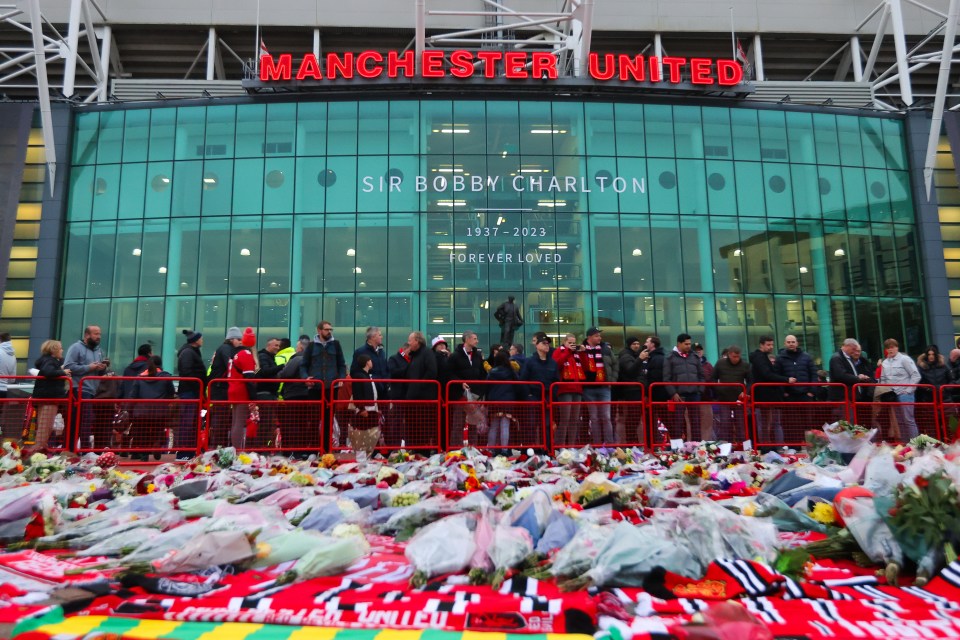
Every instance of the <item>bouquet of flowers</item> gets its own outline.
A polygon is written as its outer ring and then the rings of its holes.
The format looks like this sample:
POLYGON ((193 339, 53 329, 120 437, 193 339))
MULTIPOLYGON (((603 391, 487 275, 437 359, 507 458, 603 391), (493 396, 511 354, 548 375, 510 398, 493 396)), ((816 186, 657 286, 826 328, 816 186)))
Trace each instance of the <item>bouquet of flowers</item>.
POLYGON ((960 498, 956 484, 946 472, 939 470, 931 475, 915 477, 912 482, 906 482, 897 489, 894 506, 887 511, 890 525, 905 554, 918 564, 918 577, 925 579, 936 573, 945 563, 949 564, 957 559, 957 548, 960 541, 960 498))
POLYGON ((841 454, 855 454, 863 447, 869 444, 878 429, 870 429, 853 423, 843 420, 830 424, 825 424, 823 430, 829 441, 829 448, 841 454))

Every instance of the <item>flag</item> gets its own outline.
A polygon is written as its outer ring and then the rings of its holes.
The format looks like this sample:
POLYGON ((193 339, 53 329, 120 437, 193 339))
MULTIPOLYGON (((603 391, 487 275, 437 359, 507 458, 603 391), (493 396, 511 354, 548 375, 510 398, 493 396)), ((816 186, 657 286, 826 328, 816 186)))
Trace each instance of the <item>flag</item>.
POLYGON ((744 77, 748 79, 751 78, 752 68, 749 62, 747 54, 743 48, 740 40, 736 39, 736 59, 742 66, 744 70, 744 77))
POLYGON ((269 52, 262 38, 260 38, 259 43, 259 57, 266 56, 264 55, 269 55, 269 52))

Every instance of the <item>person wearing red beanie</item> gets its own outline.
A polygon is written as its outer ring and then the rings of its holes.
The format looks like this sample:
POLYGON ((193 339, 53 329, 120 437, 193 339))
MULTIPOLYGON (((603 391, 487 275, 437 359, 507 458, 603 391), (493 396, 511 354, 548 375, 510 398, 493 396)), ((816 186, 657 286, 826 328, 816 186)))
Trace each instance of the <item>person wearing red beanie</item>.
POLYGON ((258 363, 251 350, 256 344, 256 335, 251 327, 246 327, 241 340, 242 345, 228 365, 228 377, 229 381, 228 400, 232 403, 231 445, 239 451, 245 447, 246 426, 251 412, 255 407, 250 401, 255 396, 249 392, 248 385, 244 380, 254 378, 258 369, 258 363))

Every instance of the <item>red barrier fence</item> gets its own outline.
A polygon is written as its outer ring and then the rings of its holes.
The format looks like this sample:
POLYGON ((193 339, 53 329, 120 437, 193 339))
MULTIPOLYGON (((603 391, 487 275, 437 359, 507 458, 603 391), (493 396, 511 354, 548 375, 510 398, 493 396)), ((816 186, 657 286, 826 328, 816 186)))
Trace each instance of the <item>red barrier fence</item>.
POLYGON ((76 423, 70 433, 70 442, 78 453, 109 450, 144 460, 151 454, 158 461, 163 453, 179 452, 184 457, 197 455, 201 399, 185 399, 176 397, 177 384, 187 383, 199 385, 201 381, 194 378, 182 378, 165 375, 128 377, 116 376, 85 376, 80 383, 93 382, 97 385, 97 393, 94 398, 76 398, 76 423))
POLYGON ((842 383, 819 383, 810 385, 766 383, 754 383, 751 388, 751 415, 753 427, 750 436, 755 447, 802 447, 805 443, 805 433, 812 429, 820 429, 826 424, 849 418, 848 388, 842 383))
POLYGON ((447 408, 446 446, 449 451, 467 445, 492 449, 525 448, 530 447, 547 449, 546 410, 543 385, 539 382, 517 381, 461 381, 448 382, 445 395, 447 408))
POLYGON ((7 398, 0 398, 0 428, 4 438, 55 451, 66 449, 83 452, 111 450, 141 458, 172 453, 188 459, 207 449, 233 445, 246 450, 289 454, 358 449, 384 452, 400 448, 429 451, 458 448, 467 444, 484 448, 534 448, 552 451, 562 447, 603 446, 666 447, 671 439, 750 441, 757 447, 803 447, 805 432, 844 418, 878 430, 877 441, 907 441, 916 432, 943 439, 955 440, 960 412, 960 386, 857 384, 850 390, 841 384, 794 385, 755 383, 749 397, 743 385, 718 383, 654 383, 648 393, 639 383, 579 383, 577 394, 557 393, 571 390, 570 383, 555 383, 547 394, 540 383, 521 381, 468 381, 473 396, 463 397, 463 381, 452 381, 442 391, 438 382, 427 380, 338 380, 328 390, 322 383, 300 379, 212 380, 208 411, 203 411, 204 399, 189 397, 202 383, 193 378, 88 376, 83 379, 100 387, 95 398, 77 398, 68 380, 9 375, 7 398), (229 400, 230 386, 247 394, 243 402, 229 400), (176 397, 169 390, 182 384, 188 397, 176 397), (33 396, 34 384, 41 394, 69 394, 60 398, 33 396), (665 394, 677 391, 679 400, 665 394))
POLYGON ((240 380, 217 379, 210 383, 210 399, 206 420, 206 428, 200 439, 207 449, 232 446, 240 450, 279 454, 317 454, 323 451, 326 397, 323 381, 306 381, 302 379, 253 379, 240 380), (235 400, 228 399, 232 389, 235 400))
POLYGON ((650 387, 650 442, 654 448, 669 448, 671 440, 726 440, 737 443, 744 442, 742 435, 747 433, 747 402, 746 389, 743 384, 729 383, 653 383, 650 387))
POLYGON ((858 384, 854 386, 852 402, 854 421, 862 426, 879 429, 874 441, 905 442, 920 434, 924 434, 936 438, 941 438, 940 419, 941 411, 938 406, 936 389, 932 385, 918 384, 858 384))
POLYGON ((569 447, 597 446, 616 447, 646 446, 649 440, 645 424, 644 389, 640 383, 554 383, 551 387, 550 415, 551 419, 551 450, 569 447), (582 393, 573 393, 579 388, 582 393))
POLYGON ((330 407, 332 429, 330 435, 328 451, 362 450, 367 452, 395 450, 402 447, 411 450, 438 450, 441 446, 441 420, 442 416, 439 381, 430 380, 368 379, 347 379, 334 381, 334 392, 330 407))
POLYGON ((73 401, 70 378, 47 378, 28 376, 10 376, 3 379, 7 381, 6 398, 0 398, 0 429, 3 439, 19 440, 25 447, 45 447, 52 452, 57 452, 69 447, 69 426, 73 417, 73 401), (36 382, 41 382, 36 392, 43 397, 35 397, 33 393, 36 382), (58 395, 63 397, 50 397, 58 395))
POLYGON ((945 385, 939 388, 939 393, 937 399, 939 403, 939 417, 941 430, 941 434, 946 442, 955 442, 958 437, 958 424, 960 424, 960 385, 945 385))

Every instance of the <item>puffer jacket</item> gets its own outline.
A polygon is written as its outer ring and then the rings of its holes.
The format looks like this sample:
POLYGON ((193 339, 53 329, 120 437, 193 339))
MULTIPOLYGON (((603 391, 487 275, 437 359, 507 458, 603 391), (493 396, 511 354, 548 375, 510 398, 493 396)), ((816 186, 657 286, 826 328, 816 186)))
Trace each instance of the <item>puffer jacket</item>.
MULTIPOLYGON (((664 383, 701 383, 705 380, 700 358, 692 352, 684 356, 675 349, 666 356, 663 369, 664 383)), ((702 393, 703 386, 674 386, 672 384, 666 387, 666 392, 669 398, 676 394, 687 395, 702 393)))
MULTIPOLYGON (((16 358, 13 346, 11 341, 0 343, 0 374, 11 375, 16 375, 16 358)), ((8 383, 13 381, 4 378, 0 378, 0 391, 7 391, 8 383)))
MULTIPOLYGON (((619 372, 619 382, 628 383, 642 383, 644 380, 644 373, 643 362, 639 358, 639 353, 634 351, 628 347, 620 351, 618 360, 619 372)), ((626 401, 636 401, 642 399, 642 392, 640 388, 631 385, 620 388, 621 398, 626 401)))
POLYGON ((938 354, 936 361, 932 364, 927 361, 924 353, 918 360, 917 363, 921 376, 921 383, 931 385, 938 388, 947 384, 951 384, 952 377, 950 369, 947 365, 943 354, 938 354))

